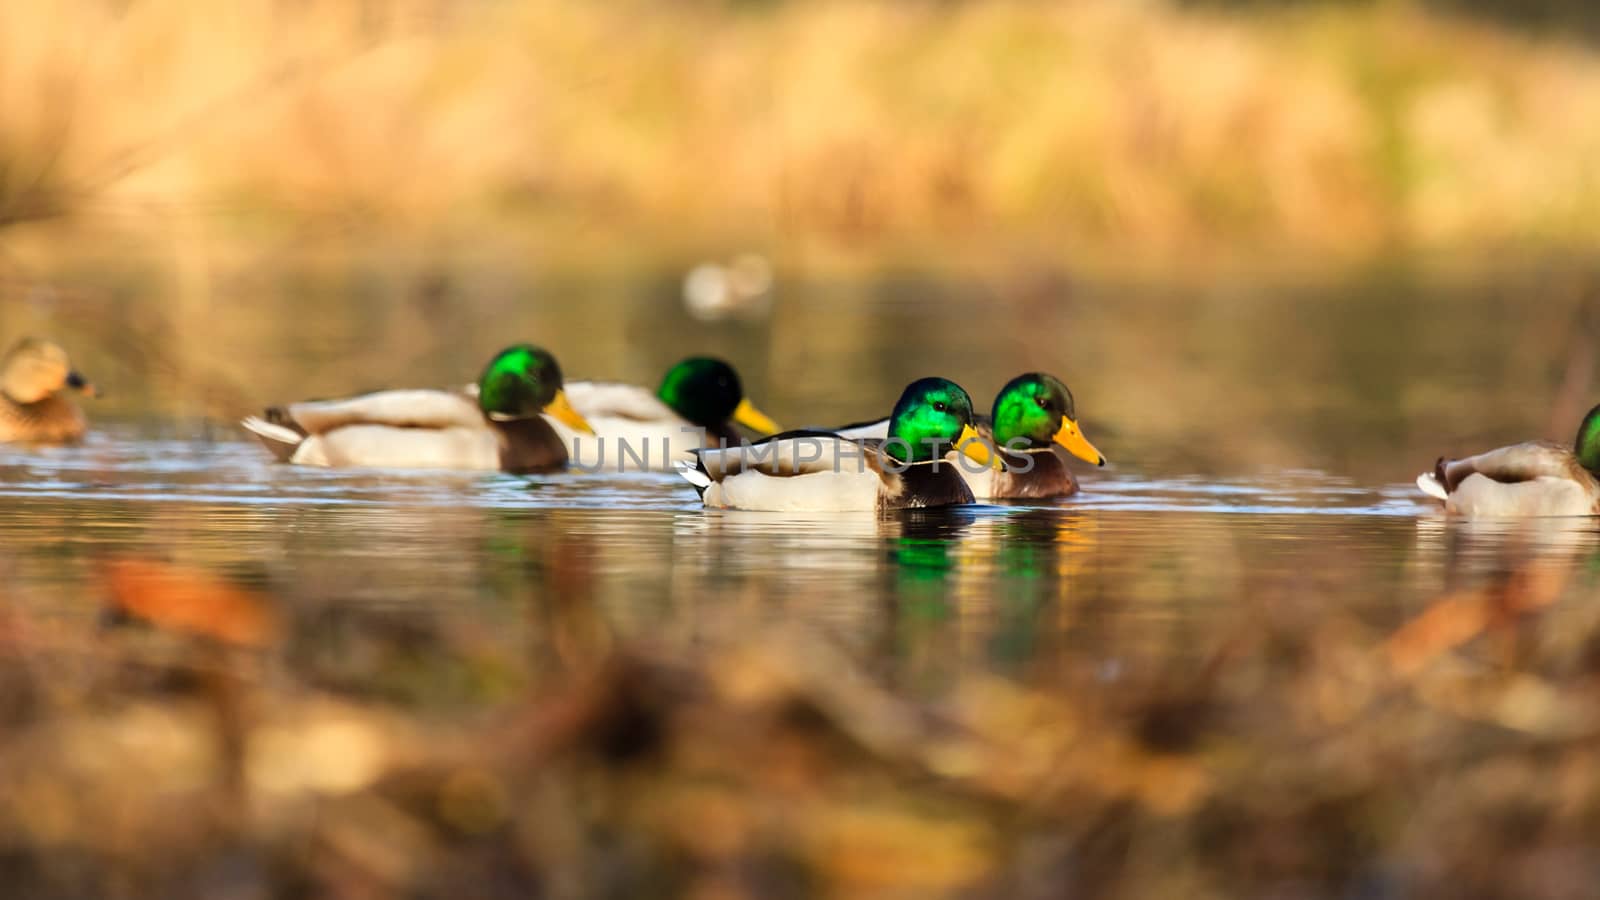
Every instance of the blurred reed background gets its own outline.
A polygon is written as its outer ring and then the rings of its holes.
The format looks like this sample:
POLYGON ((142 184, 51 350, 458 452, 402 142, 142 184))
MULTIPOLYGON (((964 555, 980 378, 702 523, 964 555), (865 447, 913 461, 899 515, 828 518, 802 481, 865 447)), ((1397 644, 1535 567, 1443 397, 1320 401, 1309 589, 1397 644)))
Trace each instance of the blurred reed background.
POLYGON ((731 355, 786 421, 860 417, 929 367, 949 371, 983 397, 1025 366, 1062 371, 1117 450, 1205 444, 1205 430, 1226 427, 1239 436, 1227 453, 1190 448, 1196 466, 1309 464, 1436 452, 1437 435, 1489 440, 1478 403, 1514 409, 1493 419, 1510 432, 1564 434, 1587 397, 1592 254, 1600 231, 1600 65, 1590 12, 1580 3, 744 2, 628 2, 106 3, 6 4, 0 19, 0 331, 47 330, 71 340, 84 363, 120 382, 102 416, 229 419, 270 399, 467 378, 507 334, 549 343, 576 376, 653 380, 673 357, 699 349, 731 355), (756 320, 708 325, 678 309, 681 277, 696 262, 744 253, 772 262, 779 302, 756 320), (943 298, 943 318, 906 311, 920 297, 943 298))
POLYGON ((802 241, 859 248, 968 236, 1172 263, 1277 252, 1346 260, 1395 246, 1452 250, 1476 244, 1589 244, 1600 229, 1600 59, 1581 38, 1505 28, 1494 21, 1401 2, 1178 6, 1162 3, 724 3, 419 2, 211 4, 157 0, 132 3, 9 4, 0 20, 0 223, 60 222, 148 239, 194 227, 245 246, 312 228, 443 240, 529 232, 565 243, 646 234, 658 241, 802 241))

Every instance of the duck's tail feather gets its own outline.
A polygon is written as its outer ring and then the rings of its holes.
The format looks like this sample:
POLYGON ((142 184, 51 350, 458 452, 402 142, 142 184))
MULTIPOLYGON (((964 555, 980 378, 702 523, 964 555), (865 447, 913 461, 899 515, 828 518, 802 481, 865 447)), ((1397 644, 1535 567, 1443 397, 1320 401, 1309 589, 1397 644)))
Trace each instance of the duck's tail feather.
POLYGON ((259 417, 251 416, 241 420, 242 427, 254 434, 280 461, 289 461, 306 435, 288 426, 273 423, 259 417))
POLYGON ((1448 491, 1438 478, 1434 472, 1425 472, 1416 477, 1416 484, 1423 493, 1443 501, 1448 499, 1448 491))
POLYGON ((697 457, 696 462, 692 463, 682 460, 676 461, 675 466, 679 474, 696 488, 697 494, 703 496, 706 489, 714 483, 709 475, 700 465, 697 457))

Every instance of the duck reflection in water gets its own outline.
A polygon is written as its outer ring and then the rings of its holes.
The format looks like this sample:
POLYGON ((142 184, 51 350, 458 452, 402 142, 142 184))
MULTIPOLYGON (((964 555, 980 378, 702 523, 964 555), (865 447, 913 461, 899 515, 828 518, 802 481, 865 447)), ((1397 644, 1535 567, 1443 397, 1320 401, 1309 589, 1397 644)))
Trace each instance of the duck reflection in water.
MULTIPOLYGON (((1519 669, 1543 645, 1557 646, 1569 635, 1591 634, 1589 605, 1559 602, 1572 594, 1573 580, 1600 567, 1600 538, 1592 519, 1553 518, 1491 521, 1438 518, 1418 520, 1418 544, 1445 560, 1442 590, 1387 640, 1387 655, 1396 672, 1407 677, 1423 672, 1428 664, 1487 635, 1491 652, 1497 651, 1501 667, 1519 669), (1536 641, 1525 639, 1531 629, 1543 635, 1536 641)), ((1585 659, 1593 655, 1592 649, 1579 653, 1585 659)))
POLYGON ((886 590, 897 637, 896 655, 922 661, 928 668, 947 668, 951 662, 981 667, 1024 663, 1034 656, 1040 637, 1098 591, 1084 589, 1079 576, 1089 570, 1098 543, 1094 515, 1056 509, 1028 509, 1006 512, 989 509, 959 516, 922 514, 897 518, 886 532, 886 557, 890 565, 886 590))

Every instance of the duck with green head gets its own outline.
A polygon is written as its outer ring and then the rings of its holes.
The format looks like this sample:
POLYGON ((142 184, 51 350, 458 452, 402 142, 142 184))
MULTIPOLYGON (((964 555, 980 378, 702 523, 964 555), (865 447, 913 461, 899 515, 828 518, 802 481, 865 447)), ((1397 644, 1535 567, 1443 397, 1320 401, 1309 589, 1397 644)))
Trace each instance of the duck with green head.
POLYGON ((1417 483, 1422 492, 1443 501, 1447 512, 1469 517, 1590 516, 1600 514, 1600 406, 1594 407, 1582 420, 1572 449, 1547 441, 1534 441, 1507 446, 1462 459, 1439 458, 1433 470, 1418 476, 1417 483))
POLYGON ((944 378, 923 378, 906 387, 888 419, 884 437, 849 438, 830 431, 791 431, 748 446, 698 451, 694 463, 679 469, 696 488, 707 507, 758 510, 818 511, 888 510, 972 503, 973 495, 958 469, 946 456, 952 449, 976 441, 970 397, 961 387, 944 378))
POLYGON ((745 397, 739 376, 726 361, 709 357, 690 357, 669 368, 656 391, 628 384, 580 381, 566 385, 573 407, 593 426, 594 436, 579 435, 560 423, 554 423, 574 460, 582 467, 607 471, 673 471, 677 462, 690 461, 694 450, 739 444, 741 436, 734 426, 738 424, 764 437, 782 429, 745 397))
POLYGON ((567 400, 559 366, 550 352, 526 343, 502 349, 485 367, 474 393, 423 389, 382 391, 338 400, 304 402, 268 409, 263 417, 249 417, 241 423, 283 461, 314 466, 496 470, 519 473, 552 471, 566 467, 568 459, 563 442, 546 420, 547 416, 581 432, 590 428, 567 400))
MULTIPOLYGON (((963 464, 957 466, 977 499, 1033 499, 1069 496, 1079 489, 1077 480, 1064 461, 1064 452, 1101 467, 1106 458, 1082 435, 1071 390, 1059 379, 1046 373, 1033 372, 1014 377, 996 395, 990 417, 975 416, 975 429, 983 441, 960 448, 964 455, 988 466, 979 468, 963 464)), ((882 437, 887 433, 888 419, 841 428, 840 433, 850 437, 882 437)))

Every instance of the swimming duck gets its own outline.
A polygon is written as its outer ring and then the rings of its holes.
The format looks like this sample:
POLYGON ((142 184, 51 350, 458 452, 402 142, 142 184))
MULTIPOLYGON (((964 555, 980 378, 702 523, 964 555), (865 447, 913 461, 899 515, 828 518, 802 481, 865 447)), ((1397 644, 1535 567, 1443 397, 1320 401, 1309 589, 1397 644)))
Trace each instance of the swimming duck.
MULTIPOLYGON (((1017 376, 1001 388, 994 401, 992 417, 975 416, 975 428, 986 446, 998 448, 997 463, 984 468, 956 466, 977 499, 1031 499, 1069 496, 1079 489, 1077 480, 1064 461, 1057 448, 1095 465, 1104 466, 1106 458, 1084 437, 1077 422, 1073 397, 1064 382, 1046 373, 1034 372, 1017 376)), ((888 419, 841 428, 840 433, 848 437, 886 437, 888 419)), ((967 455, 982 462, 984 458, 975 447, 963 449, 967 455)))
POLYGON ((725 360, 692 356, 671 367, 654 393, 645 387, 616 383, 580 381, 565 385, 572 406, 594 429, 592 437, 582 435, 560 422, 553 422, 571 457, 579 466, 610 471, 674 471, 674 463, 693 460, 693 450, 737 445, 741 439, 734 422, 765 436, 781 431, 781 427, 759 410, 743 394, 739 376, 725 360))
POLYGON ((1415 482, 1424 493, 1444 501, 1446 511, 1472 517, 1587 516, 1600 514, 1600 483, 1594 474, 1600 470, 1600 405, 1589 411, 1580 425, 1572 450, 1550 441, 1526 442, 1455 460, 1440 458, 1433 471, 1420 474, 1415 482))
POLYGON ((584 418, 572 408, 563 391, 561 372, 553 356, 541 348, 521 343, 499 352, 484 369, 474 398, 463 392, 436 390, 389 390, 338 400, 302 402, 267 410, 263 418, 248 417, 241 424, 257 436, 281 460, 304 465, 494 470, 518 473, 553 471, 567 466, 566 447, 541 413, 577 430, 592 433, 584 418))
POLYGON ((697 451, 694 462, 680 465, 680 472, 695 486, 706 507, 757 510, 817 511, 886 510, 971 503, 974 495, 945 453, 950 448, 976 444, 970 397, 961 387, 943 378, 924 378, 906 387, 888 420, 887 438, 848 438, 830 431, 798 431, 781 434, 749 446, 697 451))
POLYGON ((70 390, 79 392, 87 396, 95 396, 95 388, 72 368, 64 350, 52 342, 26 337, 11 347, 0 361, 0 442, 52 444, 76 442, 85 435, 87 424, 84 414, 63 392, 70 390))

